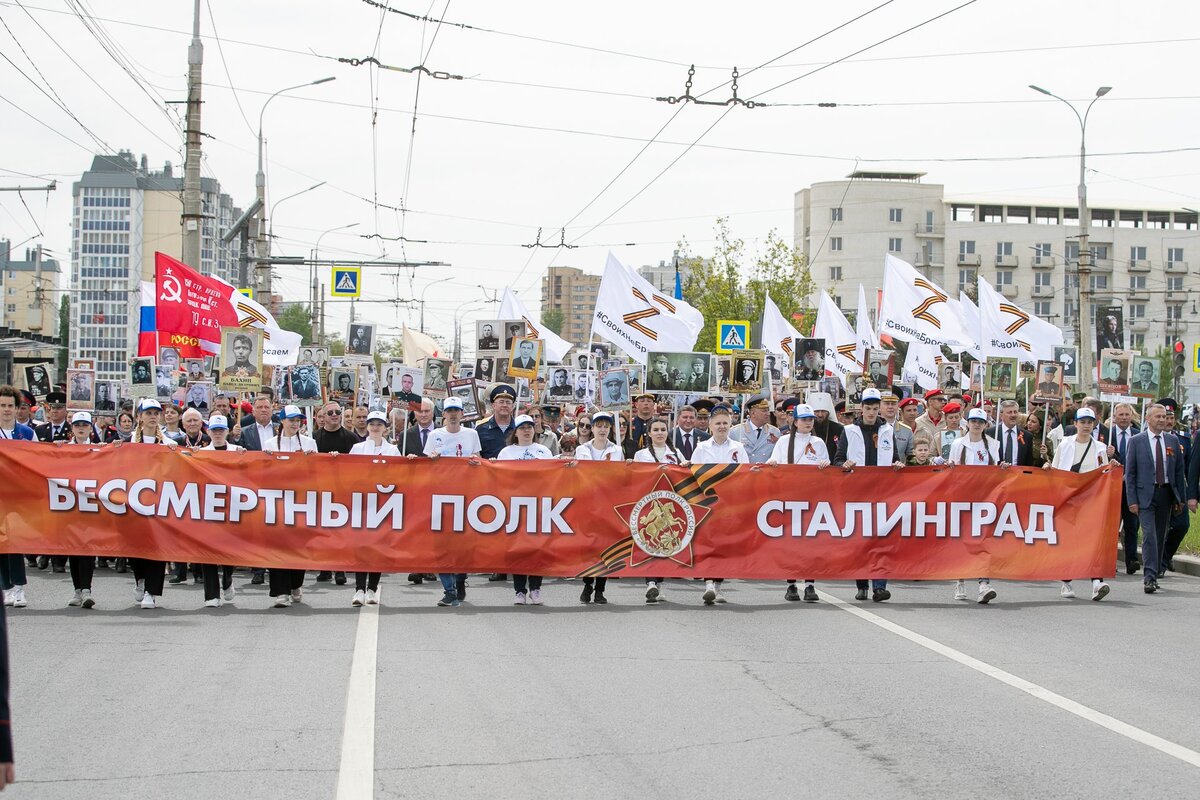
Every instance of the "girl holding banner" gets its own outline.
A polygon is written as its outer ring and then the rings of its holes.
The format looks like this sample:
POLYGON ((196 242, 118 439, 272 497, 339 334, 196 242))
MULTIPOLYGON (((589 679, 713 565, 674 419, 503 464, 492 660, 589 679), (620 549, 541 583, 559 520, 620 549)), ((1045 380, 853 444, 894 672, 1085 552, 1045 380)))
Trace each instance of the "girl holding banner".
MULTIPOLYGON (((349 455, 392 456, 399 458, 401 454, 398 448, 385 440, 388 424, 387 415, 382 411, 371 411, 367 417, 367 439, 352 446, 349 455)), ((378 604, 379 585, 381 577, 381 572, 355 572, 355 593, 352 599, 352 605, 358 607, 378 604)))
MULTIPOLYGON (((589 461, 624 461, 624 456, 622 448, 610 440, 615 428, 615 419, 612 413, 605 411, 599 411, 592 415, 591 421, 592 437, 587 443, 579 445, 575 451, 575 459, 589 461)), ((584 587, 580 596, 580 601, 585 604, 593 602, 597 604, 606 604, 607 600, 604 594, 607 582, 606 576, 597 578, 584 578, 584 587)))
MULTIPOLYGON (((509 433, 507 446, 502 449, 497 456, 497 461, 554 459, 553 453, 544 445, 534 442, 535 424, 531 415, 523 414, 516 417, 514 429, 509 433)), ((514 605, 541 605, 543 601, 541 595, 542 576, 527 575, 513 573, 512 577, 515 594, 514 605)))
MULTIPOLYGON (((648 446, 634 453, 633 461, 637 463, 657 463, 679 465, 687 463, 682 454, 668 439, 668 424, 666 418, 658 417, 651 421, 648 428, 649 440, 648 446)), ((663 601, 659 585, 664 579, 660 577, 653 578, 647 577, 645 581, 646 587, 645 599, 647 604, 655 604, 663 601)))
MULTIPOLYGON (((166 567, 165 562, 142 559, 131 559, 135 580, 135 599, 143 609, 154 609, 162 594, 166 567)), ((129 440, 130 444, 141 444, 164 445, 173 449, 178 446, 174 439, 165 436, 160 423, 162 416, 162 406, 157 399, 149 398, 142 401, 138 409, 138 423, 129 440)), ((123 443, 117 442, 113 446, 119 446, 123 443)))
MULTIPOLYGON (((1097 423, 1095 412, 1086 405, 1075 411, 1075 423, 1076 435, 1072 438, 1064 438, 1054 455, 1052 463, 1047 463, 1042 469, 1056 469, 1079 473, 1085 473, 1105 467, 1109 462, 1105 446, 1093 438, 1093 432, 1097 423)), ((1092 578, 1092 601, 1100 601, 1110 592, 1110 586, 1099 578, 1092 578)), ((1062 581, 1060 596, 1067 599, 1076 597, 1070 578, 1062 581)))

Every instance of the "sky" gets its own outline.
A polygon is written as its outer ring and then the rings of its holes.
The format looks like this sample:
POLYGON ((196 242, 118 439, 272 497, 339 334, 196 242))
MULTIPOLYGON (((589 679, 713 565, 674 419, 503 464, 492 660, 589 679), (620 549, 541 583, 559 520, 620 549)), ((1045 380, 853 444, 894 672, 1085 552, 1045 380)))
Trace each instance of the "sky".
MULTIPOLYGON (((1028 88, 1032 83, 1084 104, 1100 85, 1114 88, 1094 106, 1087 127, 1089 202, 1200 208, 1199 92, 1191 58, 1200 39, 1200 8, 1191 2, 1073 3, 985 0, 872 0, 834 4, 761 2, 611 3, 583 6, 558 2, 324 0, 318 2, 202 0, 204 176, 215 177, 241 208, 253 201, 258 119, 268 96, 280 88, 333 76, 335 81, 282 94, 263 113, 269 204, 322 182, 273 210, 274 255, 307 256, 321 238, 321 258, 442 262, 446 266, 364 270, 364 296, 354 313, 390 337, 419 324, 423 298, 426 330, 451 346, 457 321, 470 343, 475 319, 493 318, 502 290, 510 285, 536 314, 547 266, 571 266, 599 274, 609 249, 634 267, 669 260, 684 237, 695 255, 710 255, 715 220, 724 215, 752 255, 772 228, 791 242, 794 192, 816 182, 839 179, 857 168, 923 171, 950 196, 1040 198, 1071 205, 1078 180, 1079 123, 1067 107, 1028 88), (654 98, 682 95, 693 63, 693 97, 719 102, 731 98, 730 73, 738 68, 738 97, 766 106, 671 104, 654 98), (338 61, 369 58, 404 71, 422 65, 442 77, 338 61)), ((59 182, 55 192, 0 192, 0 233, 22 249, 39 243, 69 263, 71 188, 96 153, 127 149, 182 172, 182 122, 186 77, 193 4, 184 0, 0 0, 0 188, 59 182)), ((308 267, 280 266, 273 287, 287 301, 308 302, 308 267)), ((329 301, 327 330, 345 331, 350 305, 329 301)))

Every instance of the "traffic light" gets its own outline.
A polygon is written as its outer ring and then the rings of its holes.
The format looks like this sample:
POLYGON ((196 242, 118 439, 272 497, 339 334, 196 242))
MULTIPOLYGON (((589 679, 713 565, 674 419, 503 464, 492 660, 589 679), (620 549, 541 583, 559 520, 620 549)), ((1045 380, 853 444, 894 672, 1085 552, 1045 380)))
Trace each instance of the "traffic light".
POLYGON ((1173 371, 1174 377, 1177 383, 1182 380, 1185 373, 1186 365, 1185 343, 1178 339, 1173 346, 1173 371))

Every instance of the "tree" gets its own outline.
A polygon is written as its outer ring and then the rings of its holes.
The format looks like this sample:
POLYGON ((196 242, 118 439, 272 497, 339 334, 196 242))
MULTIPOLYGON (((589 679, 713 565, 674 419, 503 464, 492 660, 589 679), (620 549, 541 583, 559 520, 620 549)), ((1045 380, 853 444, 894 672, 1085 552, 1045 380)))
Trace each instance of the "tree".
POLYGON ((703 314, 705 323, 696 348, 714 352, 717 319, 762 320, 764 297, 768 292, 785 318, 801 331, 809 330, 816 316, 810 299, 816 289, 805 256, 795 250, 781 238, 774 228, 767 234, 762 251, 748 267, 744 266, 746 258, 744 240, 731 237, 726 217, 716 219, 714 254, 706 261, 691 255, 686 240, 679 242, 681 260, 690 266, 684 286, 684 299, 703 314))
POLYGON ((562 311, 557 309, 550 309, 542 311, 541 321, 542 325, 552 331, 557 335, 561 335, 562 328, 565 322, 565 317, 562 311))
POLYGON ((306 304, 294 303, 285 306, 275 320, 281 329, 291 331, 302 336, 302 341, 307 344, 311 344, 313 340, 310 307, 306 304))

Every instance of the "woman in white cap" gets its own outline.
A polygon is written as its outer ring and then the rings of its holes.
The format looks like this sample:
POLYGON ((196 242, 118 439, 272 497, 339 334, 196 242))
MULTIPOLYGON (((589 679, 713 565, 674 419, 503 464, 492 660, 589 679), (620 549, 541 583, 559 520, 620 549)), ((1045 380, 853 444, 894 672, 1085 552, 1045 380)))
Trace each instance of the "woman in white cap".
MULTIPOLYGON (((278 435, 268 440, 263 446, 263 451, 270 453, 314 453, 318 451, 315 439, 300 432, 305 413, 296 405, 287 405, 280 413, 280 430, 278 435)), ((287 607, 302 600, 302 588, 305 570, 282 569, 271 567, 269 574, 269 592, 275 608, 287 607)))
MULTIPOLYGON (((1005 468, 1011 465, 1000 461, 999 441, 987 435, 985 431, 988 421, 986 412, 980 408, 972 408, 967 415, 967 433, 954 440, 946 460, 946 465, 993 466, 998 465, 1005 468)), ((996 597, 996 592, 991 586, 988 577, 978 578, 978 590, 976 602, 980 604, 987 604, 996 597)), ((954 600, 968 600, 964 580, 960 579, 955 583, 954 600)))
MULTIPOLYGON (((592 439, 577 446, 575 450, 575 459, 590 461, 609 461, 620 462, 625 460, 621 446, 610 441, 616 425, 613 413, 605 411, 598 411, 591 416, 592 439)), ((606 604, 607 600, 604 594, 607 582, 606 576, 597 578, 584 578, 584 586, 580 596, 581 603, 587 604, 593 601, 597 604, 606 604)))
MULTIPOLYGON (((813 433, 816 415, 811 405, 799 404, 794 407, 793 413, 795 421, 792 431, 776 441, 772 454, 766 463, 813 466, 820 470, 829 466, 831 462, 825 441, 813 433)), ((806 579, 803 597, 804 602, 818 602, 819 598, 815 586, 815 581, 806 579)), ((789 601, 802 600, 795 579, 787 580, 785 599, 789 601)))
MULTIPOLYGON (((554 454, 545 446, 534 441, 536 428, 534 418, 526 413, 515 417, 513 430, 509 433, 507 446, 503 448, 497 456, 497 461, 522 460, 555 459, 554 454)), ((513 573, 512 577, 515 594, 514 605, 541 605, 543 601, 541 594, 542 576, 526 575, 513 573)))
MULTIPOLYGON (((385 439, 388 429, 388 418, 384 412, 376 410, 369 413, 366 421, 367 439, 352 446, 350 455, 402 457, 399 449, 385 439)), ((355 591, 351 604, 357 607, 365 604, 374 605, 378 603, 381 572, 355 572, 355 591)))
MULTIPOLYGON (((730 433, 732 425, 732 408, 722 403, 712 409, 709 422, 710 438, 699 443, 694 449, 691 464, 750 464, 750 457, 744 444, 731 438, 730 433)), ((702 596, 703 604, 710 605, 727 602, 721 592, 724 578, 705 578, 705 590, 702 596)))
MULTIPOLYGON (((143 559, 130 559, 135 579, 135 599, 143 609, 155 609, 157 600, 161 598, 164 583, 166 563, 162 561, 155 561, 143 559)), ((164 445, 173 449, 177 446, 176 440, 166 436, 161 426, 162 407, 158 400, 149 398, 141 401, 138 410, 137 425, 130 437, 129 443, 134 445, 143 444, 164 445)), ((119 446, 123 443, 117 442, 113 446, 119 446)))
MULTIPOLYGON (((233 584, 233 567, 229 565, 221 565, 203 564, 202 569, 205 601, 203 607, 212 608, 220 607, 223 602, 232 603, 235 595, 233 584)), ((199 449, 206 451, 242 452, 245 448, 228 442, 229 423, 227 417, 215 413, 208 421, 208 433, 209 443, 199 449)))
MULTIPOLYGON (((1086 406, 1081 406, 1075 413, 1075 436, 1063 439, 1059 444, 1051 463, 1047 463, 1042 469, 1056 469, 1079 473, 1086 473, 1105 467, 1109 462, 1105 446, 1092 436, 1097 422, 1094 410, 1086 406)), ((1100 601, 1110 592, 1110 586, 1100 578, 1092 578, 1092 601, 1100 601)), ((1060 596, 1067 599, 1076 597, 1070 578, 1062 581, 1060 596)))
MULTIPOLYGON (((92 583, 96 560, 93 556, 79 556, 71 555, 68 560, 74 594, 68 605, 73 607, 92 608, 96 604, 92 595, 92 583)), ((68 444, 77 445, 92 445, 94 430, 91 413, 84 411, 74 412, 71 418, 70 437, 68 444)))
MULTIPOLYGON (((680 465, 686 463, 685 457, 669 440, 667 419, 657 416, 649 422, 647 430, 648 436, 647 446, 635 452, 632 460, 636 463, 654 463, 680 465)), ((645 597, 647 605, 665 601, 661 594, 660 584, 664 581, 664 577, 646 577, 645 582, 646 588, 645 597)))

